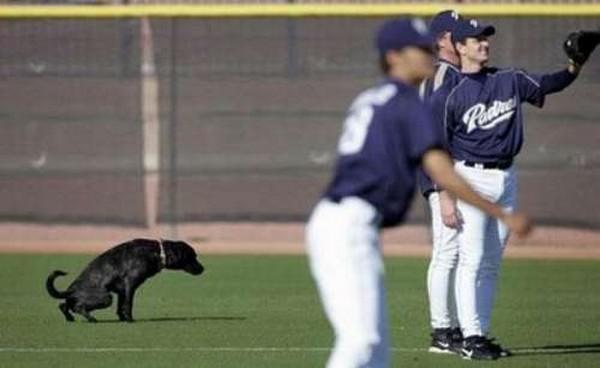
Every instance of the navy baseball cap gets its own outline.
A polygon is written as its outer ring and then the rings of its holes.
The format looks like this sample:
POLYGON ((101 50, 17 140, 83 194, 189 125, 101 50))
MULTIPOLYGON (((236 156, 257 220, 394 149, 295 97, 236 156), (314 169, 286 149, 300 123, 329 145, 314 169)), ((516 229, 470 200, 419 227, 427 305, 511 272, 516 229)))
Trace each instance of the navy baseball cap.
POLYGON ((463 20, 459 21, 454 31, 451 36, 453 43, 461 42, 470 37, 491 36, 495 34, 495 27, 491 25, 484 25, 473 19, 468 20, 463 20))
POLYGON ((444 32, 454 32, 455 29, 459 22, 462 18, 457 11, 453 10, 444 10, 436 15, 430 22, 430 32, 436 36, 444 32))
POLYGON ((434 41, 433 37, 430 33, 425 22, 419 18, 411 18, 407 19, 396 19, 388 21, 379 29, 376 38, 376 46, 380 54, 382 55, 391 50, 399 50, 408 46, 413 46, 431 49, 434 41))

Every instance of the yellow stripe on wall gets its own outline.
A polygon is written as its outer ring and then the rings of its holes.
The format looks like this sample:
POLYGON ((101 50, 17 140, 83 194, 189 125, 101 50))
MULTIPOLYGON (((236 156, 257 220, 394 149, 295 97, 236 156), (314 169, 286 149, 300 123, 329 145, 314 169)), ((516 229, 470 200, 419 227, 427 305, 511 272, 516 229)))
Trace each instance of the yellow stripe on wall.
POLYGON ((16 6, 12 5, 0 6, 0 18, 108 18, 131 17, 196 17, 203 18, 220 17, 224 18, 257 17, 379 17, 399 15, 407 15, 430 16, 442 10, 451 8, 458 10, 461 14, 471 16, 539 16, 558 17, 563 16, 600 17, 600 4, 509 4, 501 3, 493 4, 480 4, 452 5, 448 4, 234 4, 226 4, 210 5, 206 4, 188 5, 42 5, 16 6))

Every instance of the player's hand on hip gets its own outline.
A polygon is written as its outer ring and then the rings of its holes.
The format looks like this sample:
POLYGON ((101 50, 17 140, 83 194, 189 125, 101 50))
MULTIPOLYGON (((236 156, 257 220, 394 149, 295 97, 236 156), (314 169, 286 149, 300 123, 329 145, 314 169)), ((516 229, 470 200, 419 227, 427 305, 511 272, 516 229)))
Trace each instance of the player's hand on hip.
POLYGON ((515 233, 519 237, 526 237, 532 232, 533 228, 533 224, 530 218, 526 215, 522 213, 517 213, 511 214, 506 214, 502 219, 511 232, 515 233))
POLYGON ((448 227, 454 229, 459 229, 462 224, 462 219, 459 212, 457 208, 456 201, 448 192, 444 191, 440 191, 439 195, 440 199, 440 208, 442 219, 443 224, 448 227))

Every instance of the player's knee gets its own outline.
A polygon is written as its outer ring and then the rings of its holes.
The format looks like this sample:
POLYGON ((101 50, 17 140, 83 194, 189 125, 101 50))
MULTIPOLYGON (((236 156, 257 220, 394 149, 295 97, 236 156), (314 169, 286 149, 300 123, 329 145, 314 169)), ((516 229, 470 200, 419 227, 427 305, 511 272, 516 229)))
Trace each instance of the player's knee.
POLYGON ((459 253, 458 248, 454 249, 446 249, 442 251, 436 252, 433 256, 431 262, 432 267, 439 269, 443 269, 450 270, 454 269, 458 265, 459 257, 459 253))
POLYGON ((474 253, 476 254, 471 254, 463 256, 462 253, 460 256, 458 260, 459 267, 464 270, 479 270, 483 262, 483 258, 481 254, 474 253))
POLYGON ((458 252, 453 253, 447 252, 449 253, 444 253, 439 255, 436 260, 436 267, 448 270, 451 270, 455 268, 458 264, 459 257, 458 256, 458 252))

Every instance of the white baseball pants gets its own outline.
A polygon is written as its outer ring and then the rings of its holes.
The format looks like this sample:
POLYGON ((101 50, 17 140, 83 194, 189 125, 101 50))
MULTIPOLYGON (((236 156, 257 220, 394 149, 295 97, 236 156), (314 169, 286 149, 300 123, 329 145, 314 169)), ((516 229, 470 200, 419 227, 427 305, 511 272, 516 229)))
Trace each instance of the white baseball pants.
MULTIPOLYGON (((456 279, 456 293, 459 321, 465 337, 476 335, 485 335, 489 334, 491 317, 496 291, 496 285, 503 253, 509 234, 507 227, 497 219, 488 216, 478 209, 459 200, 457 205, 463 220, 462 228, 458 235, 459 247, 459 260, 456 279)), ((515 209, 517 200, 517 182, 516 171, 514 167, 504 170, 476 168, 466 166, 458 161, 455 165, 456 171, 483 197, 500 205, 506 212, 511 212, 515 209)))
POLYGON ((440 204, 440 196, 438 192, 432 192, 428 198, 430 208, 432 235, 432 255, 428 269, 427 280, 431 325, 432 329, 447 328, 454 328, 459 326, 455 294, 455 286, 456 270, 458 263, 459 252, 458 231, 443 224, 441 215, 440 204))
POLYGON ((357 197, 348 197, 337 203, 324 199, 317 204, 311 216, 306 229, 307 247, 311 271, 317 286, 324 309, 335 333, 335 345, 327 363, 327 368, 389 367, 389 343, 383 261, 379 243, 379 215, 371 204, 357 197))

